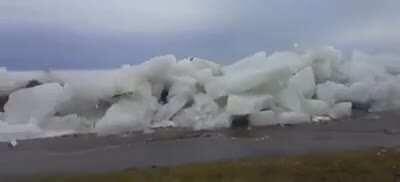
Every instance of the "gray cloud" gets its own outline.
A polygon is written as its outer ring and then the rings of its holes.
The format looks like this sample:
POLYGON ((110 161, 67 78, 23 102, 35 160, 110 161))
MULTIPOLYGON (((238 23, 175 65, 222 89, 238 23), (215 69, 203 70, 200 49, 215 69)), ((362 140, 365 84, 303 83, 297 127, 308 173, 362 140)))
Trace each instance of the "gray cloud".
POLYGON ((58 1, 48 0, 27 0, 23 1, 5 0, 0 5, 0 17, 5 17, 2 23, 12 22, 19 24, 23 24, 28 23, 66 27, 80 31, 111 32, 129 32, 133 33, 138 32, 168 32, 191 31, 202 30, 208 26, 223 26, 225 22, 229 22, 232 15, 231 9, 227 5, 225 0, 218 1, 206 0, 202 1, 190 0, 171 0, 167 1, 151 0, 142 1, 140 0, 115 0, 111 1, 101 0, 62 0, 58 1))
POLYGON ((146 1, 132 0, 117 0, 113 1, 99 0, 61 0, 57 1, 47 0, 1 0, 0 5, 0 65, 4 65, 17 69, 43 68, 47 67, 66 68, 97 68, 113 67, 126 63, 138 63, 150 57, 162 54, 173 53, 179 57, 198 56, 218 61, 222 63, 228 63, 257 51, 264 50, 270 52, 289 48, 295 42, 299 42, 301 46, 316 46, 329 44, 346 49, 358 48, 372 50, 400 52, 400 23, 398 23, 400 0, 357 0, 347 1, 343 0, 333 1, 307 0, 253 0, 245 1, 223 0, 214 1, 210 0, 173 0, 169 1, 153 0, 146 1))

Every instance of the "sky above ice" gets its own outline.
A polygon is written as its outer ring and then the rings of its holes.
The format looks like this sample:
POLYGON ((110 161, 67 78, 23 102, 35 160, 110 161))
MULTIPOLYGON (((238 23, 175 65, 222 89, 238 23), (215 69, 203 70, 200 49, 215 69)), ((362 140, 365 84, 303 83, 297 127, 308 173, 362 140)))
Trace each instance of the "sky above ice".
POLYGON ((301 47, 311 47, 323 45, 332 45, 345 50, 359 49, 369 52, 379 52, 400 53, 400 0, 334 0, 330 1, 312 0, 249 0, 245 1, 229 0, 83 0, 0 0, 0 66, 5 66, 11 69, 88 69, 117 67, 122 64, 136 64, 157 55, 174 54, 179 58, 193 56, 205 58, 224 64, 229 63, 255 52, 264 50, 268 52, 291 49, 293 43, 299 43, 301 47))

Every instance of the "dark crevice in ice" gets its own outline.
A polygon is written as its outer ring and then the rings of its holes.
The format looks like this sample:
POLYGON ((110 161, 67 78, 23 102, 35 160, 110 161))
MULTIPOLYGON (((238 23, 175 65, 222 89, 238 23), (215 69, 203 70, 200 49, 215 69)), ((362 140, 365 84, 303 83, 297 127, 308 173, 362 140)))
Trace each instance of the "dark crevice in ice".
POLYGON ((249 125, 250 124, 249 119, 249 115, 233 115, 232 117, 231 128, 247 128, 249 125))
POLYGON ((193 99, 189 99, 185 104, 182 109, 184 109, 192 107, 194 104, 194 100, 193 99))
POLYGON ((204 85, 197 83, 195 84, 196 90, 200 93, 204 93, 205 94, 206 93, 206 89, 205 89, 204 85))
POLYGON ((25 86, 24 88, 31 88, 42 85, 43 83, 37 80, 30 80, 25 86))
POLYGON ((2 95, 4 96, 0 96, 0 112, 4 112, 4 107, 7 102, 8 102, 9 96, 7 95, 2 95))
POLYGON ((225 108, 226 104, 227 106, 228 96, 223 96, 218 98, 217 98, 214 100, 217 105, 221 108, 225 108))
POLYGON ((368 111, 370 108, 371 104, 367 103, 361 103, 353 102, 352 104, 352 108, 353 110, 368 111))
POLYGON ((164 105, 168 103, 168 101, 169 89, 167 88, 163 88, 163 90, 161 92, 160 97, 158 101, 160 104, 164 105))
POLYGON ((126 92, 124 93, 116 94, 112 96, 112 99, 120 100, 120 99, 133 96, 135 94, 132 92, 126 92))

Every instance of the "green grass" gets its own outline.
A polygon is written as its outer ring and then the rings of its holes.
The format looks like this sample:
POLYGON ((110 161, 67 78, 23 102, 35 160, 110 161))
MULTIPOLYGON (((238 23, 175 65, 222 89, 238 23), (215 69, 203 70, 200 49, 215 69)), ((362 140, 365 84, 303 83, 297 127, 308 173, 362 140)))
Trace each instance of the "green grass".
POLYGON ((339 182, 347 181, 356 182, 383 182, 387 181, 391 182, 396 181, 396 174, 400 174, 400 153, 393 150, 382 152, 380 149, 366 152, 352 152, 318 155, 312 155, 288 157, 269 157, 226 162, 186 165, 168 168, 131 169, 124 171, 105 174, 90 174, 75 176, 63 176, 37 177, 31 180, 39 182, 136 182, 150 181, 159 182, 167 181, 178 182, 243 182, 259 181, 278 182, 312 181, 339 182))

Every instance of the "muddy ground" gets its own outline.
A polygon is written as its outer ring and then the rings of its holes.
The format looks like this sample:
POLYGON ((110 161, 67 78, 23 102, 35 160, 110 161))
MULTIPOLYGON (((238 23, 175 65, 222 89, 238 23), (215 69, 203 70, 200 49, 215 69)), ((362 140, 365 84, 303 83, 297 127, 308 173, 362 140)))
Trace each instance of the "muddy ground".
POLYGON ((243 158, 265 156, 290 156, 302 154, 325 153, 330 153, 342 151, 365 150, 377 147, 395 147, 400 146, 400 112, 385 112, 383 113, 357 113, 351 118, 343 120, 316 124, 304 124, 292 126, 283 126, 237 129, 226 129, 214 131, 189 131, 185 129, 163 129, 151 134, 134 133, 118 136, 77 135, 52 138, 20 141, 18 146, 14 148, 10 147, 8 143, 0 143, 0 177, 36 175, 70 174, 89 173, 100 173, 124 170, 130 168, 142 168, 158 166, 174 166, 183 164, 212 162, 217 161, 231 161, 243 158))

